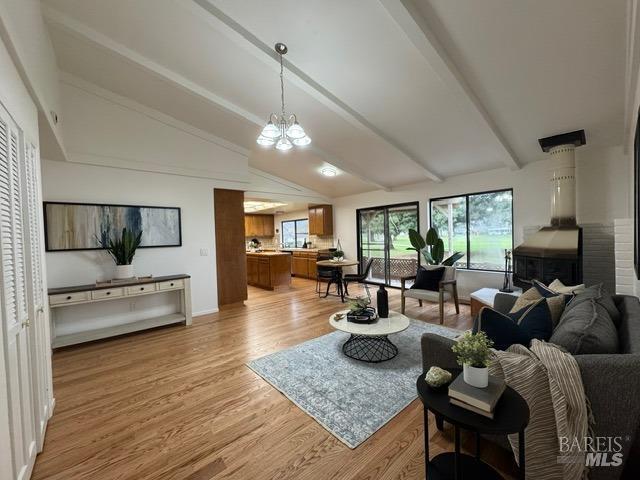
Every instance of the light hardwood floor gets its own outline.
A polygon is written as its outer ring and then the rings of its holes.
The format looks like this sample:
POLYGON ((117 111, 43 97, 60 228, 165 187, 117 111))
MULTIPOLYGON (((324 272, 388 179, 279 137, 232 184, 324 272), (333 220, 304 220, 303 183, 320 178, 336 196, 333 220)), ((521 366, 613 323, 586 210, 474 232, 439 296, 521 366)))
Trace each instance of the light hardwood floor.
MULTIPOLYGON (((358 448, 352 451, 244 365, 246 362, 332 331, 326 317, 342 307, 338 298, 318 299, 312 281, 293 278, 292 287, 270 292, 250 287, 246 304, 225 309, 219 313, 196 318, 192 327, 174 326, 55 351, 53 361, 56 408, 48 429, 43 453, 38 456, 33 476, 34 480, 171 479, 195 480, 224 479, 247 480, 276 479, 424 479, 423 422, 422 405, 418 399, 358 448)), ((483 458, 511 478, 514 472, 510 456, 501 450, 483 444, 483 458)), ((437 432, 431 416, 431 455, 452 449, 453 429, 437 432)), ((421 308, 409 300, 407 315, 437 324, 439 311, 434 303, 421 308)), ((445 325, 465 329, 471 324, 468 305, 463 305, 458 316, 452 306, 446 309, 445 325)), ((399 310, 399 290, 391 290, 391 308, 399 310)), ((473 438, 463 436, 463 448, 473 448, 473 438)))

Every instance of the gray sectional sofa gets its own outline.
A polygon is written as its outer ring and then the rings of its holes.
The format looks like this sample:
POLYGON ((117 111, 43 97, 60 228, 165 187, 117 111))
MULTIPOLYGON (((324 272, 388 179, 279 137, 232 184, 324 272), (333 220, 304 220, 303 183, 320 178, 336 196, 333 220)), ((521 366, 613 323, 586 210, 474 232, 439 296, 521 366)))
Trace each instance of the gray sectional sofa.
MULTIPOLYGON (((613 302, 620 315, 617 324, 618 352, 605 354, 578 354, 574 355, 580 369, 587 398, 590 403, 595 422, 593 434, 597 437, 621 437, 623 462, 619 467, 596 467, 591 469, 590 480, 613 480, 621 478, 640 478, 636 472, 630 472, 638 467, 631 456, 638 453, 640 421, 640 303, 637 297, 621 295, 613 295, 613 302)), ((421 340, 423 361, 423 367, 426 372, 432 365, 451 369, 457 366, 455 356, 451 350, 452 340, 433 334, 424 334, 421 340)), ((500 294, 496 297, 494 309, 507 313, 515 300, 513 296, 500 294)), ((564 313, 555 329, 563 325, 564 313)), ((506 446, 506 438, 497 442, 506 446)), ((577 309, 573 310, 574 322, 577 309)))

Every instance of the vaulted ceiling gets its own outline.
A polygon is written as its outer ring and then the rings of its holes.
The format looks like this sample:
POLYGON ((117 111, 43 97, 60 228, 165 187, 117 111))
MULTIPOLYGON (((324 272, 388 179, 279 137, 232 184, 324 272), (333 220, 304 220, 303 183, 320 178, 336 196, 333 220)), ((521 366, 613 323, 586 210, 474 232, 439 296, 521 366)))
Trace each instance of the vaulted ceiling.
POLYGON ((450 176, 506 166, 514 169, 542 158, 537 138, 584 127, 589 146, 619 145, 623 139, 626 11, 626 0, 470 0, 453 2, 449 0, 233 0, 42 0, 60 69, 250 150, 249 165, 331 197, 429 180, 439 181, 450 176), (285 59, 285 85, 288 110, 295 113, 313 140, 311 148, 283 153, 260 148, 254 141, 269 113, 279 108, 279 66, 271 48, 280 40, 290 47, 285 59), (328 163, 338 168, 340 176, 325 179, 318 171, 328 163))

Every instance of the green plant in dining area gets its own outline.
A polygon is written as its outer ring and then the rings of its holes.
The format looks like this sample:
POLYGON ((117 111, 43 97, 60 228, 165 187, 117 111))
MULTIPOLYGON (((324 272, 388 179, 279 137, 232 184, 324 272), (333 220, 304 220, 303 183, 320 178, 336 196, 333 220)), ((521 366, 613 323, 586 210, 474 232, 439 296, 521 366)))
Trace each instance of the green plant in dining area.
POLYGON ((413 229, 409 229, 409 239, 412 246, 407 248, 407 250, 413 250, 421 253, 428 265, 439 265, 452 266, 460 259, 465 256, 465 253, 457 251, 445 259, 444 257, 445 251, 444 242, 439 236, 438 231, 435 227, 431 227, 428 231, 426 237, 423 239, 419 232, 413 229))
POLYGON ((340 250, 336 250, 332 252, 332 258, 335 259, 341 259, 345 257, 344 251, 340 250))

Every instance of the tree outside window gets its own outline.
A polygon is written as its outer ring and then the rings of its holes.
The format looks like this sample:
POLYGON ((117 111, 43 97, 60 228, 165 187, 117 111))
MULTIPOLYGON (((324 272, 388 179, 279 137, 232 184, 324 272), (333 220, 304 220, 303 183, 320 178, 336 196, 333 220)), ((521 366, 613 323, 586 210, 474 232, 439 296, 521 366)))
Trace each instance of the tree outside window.
POLYGON ((504 250, 513 248, 512 204, 512 189, 499 191, 470 194, 431 200, 431 225, 437 228, 439 233, 445 244, 445 248, 450 254, 457 250, 467 254, 455 264, 461 268, 502 271, 504 267, 504 250))

